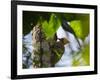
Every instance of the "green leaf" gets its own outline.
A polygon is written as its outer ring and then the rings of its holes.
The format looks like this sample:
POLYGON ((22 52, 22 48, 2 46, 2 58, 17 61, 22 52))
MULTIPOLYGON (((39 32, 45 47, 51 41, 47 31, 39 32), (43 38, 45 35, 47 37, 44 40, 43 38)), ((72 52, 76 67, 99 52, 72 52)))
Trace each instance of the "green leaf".
POLYGON ((42 23, 43 32, 45 33, 46 37, 46 39, 53 38, 53 37, 60 25, 60 20, 57 18, 56 18, 55 14, 51 14, 49 21, 48 23, 46 20, 42 23))
MULTIPOLYGON (((89 14, 72 14, 75 15, 74 18, 74 20, 72 20, 72 24, 73 26, 72 25, 73 30, 75 28, 75 32, 77 35, 77 36, 83 40, 84 40, 87 35, 89 34, 89 30, 90 24, 89 25, 90 21, 89 15, 90 16, 89 14), (77 27, 74 27, 75 25, 73 24, 77 24, 76 23, 76 22, 73 23, 73 21, 79 21, 81 22, 77 23, 78 24, 80 24, 80 27, 81 31, 80 32, 76 32, 77 31, 77 27), (80 33, 80 34, 79 35, 79 33, 80 33)), ((79 31, 79 26, 78 29, 79 31)))
POLYGON ((79 20, 73 20, 75 21, 71 21, 70 24, 73 29, 78 37, 81 38, 82 38, 83 34, 82 33, 82 28, 81 21, 79 20))

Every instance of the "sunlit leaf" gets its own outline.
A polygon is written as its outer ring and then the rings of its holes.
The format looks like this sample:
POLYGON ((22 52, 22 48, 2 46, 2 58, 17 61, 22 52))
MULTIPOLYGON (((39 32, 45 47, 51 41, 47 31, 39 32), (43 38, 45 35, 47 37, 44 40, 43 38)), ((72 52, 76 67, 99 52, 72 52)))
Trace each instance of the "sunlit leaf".
POLYGON ((82 32, 82 28, 81 21, 79 20, 73 20, 75 21, 71 21, 70 24, 73 29, 78 37, 81 38, 82 38, 82 34, 83 36, 82 32))
POLYGON ((46 36, 46 39, 52 38, 56 32, 60 25, 60 20, 56 18, 57 17, 53 14, 51 14, 49 21, 50 22, 45 21, 42 23, 42 27, 44 32, 46 36))

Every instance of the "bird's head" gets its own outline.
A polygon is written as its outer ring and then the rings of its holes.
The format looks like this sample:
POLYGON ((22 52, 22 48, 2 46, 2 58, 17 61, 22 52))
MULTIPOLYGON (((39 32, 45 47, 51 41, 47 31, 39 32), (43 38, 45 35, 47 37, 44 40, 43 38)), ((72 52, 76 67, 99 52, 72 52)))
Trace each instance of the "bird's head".
POLYGON ((68 39, 64 38, 59 38, 60 42, 64 44, 65 46, 65 44, 69 43, 68 39))

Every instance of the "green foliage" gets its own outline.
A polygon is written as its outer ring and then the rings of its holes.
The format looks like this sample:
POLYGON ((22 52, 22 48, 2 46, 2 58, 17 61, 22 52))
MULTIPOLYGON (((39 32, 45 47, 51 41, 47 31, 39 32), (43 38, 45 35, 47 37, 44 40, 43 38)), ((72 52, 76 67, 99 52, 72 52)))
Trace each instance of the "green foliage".
MULTIPOLYGON (((90 26, 89 21, 90 21, 89 18, 89 14, 74 14, 75 16, 74 15, 74 20, 70 21, 70 24, 73 29, 78 37, 79 38, 81 38, 84 42, 84 40, 89 33, 89 24, 90 26)), ((89 56, 90 52, 89 48, 90 50, 89 44, 87 45, 85 45, 81 52, 76 54, 77 55, 73 55, 73 66, 87 65, 91 64, 90 63, 90 56, 89 58, 90 54, 89 56)))
POLYGON ((85 39, 85 38, 89 33, 89 25, 90 27, 89 20, 90 22, 89 18, 89 14, 73 14, 74 16, 74 20, 69 21, 71 22, 72 29, 73 28, 74 29, 77 36, 83 40, 85 39), (76 27, 76 25, 77 25, 77 26, 76 27), (78 31, 80 32, 77 32, 78 31))
POLYGON ((66 21, 71 21, 75 19, 75 15, 77 14, 69 13, 55 13, 55 14, 62 23, 63 18, 64 19, 68 20, 66 21))
POLYGON ((81 38, 83 37, 82 30, 82 25, 80 24, 82 24, 80 20, 74 20, 70 22, 70 24, 73 29, 78 37, 81 38))
POLYGON ((73 56, 73 64, 71 65, 76 66, 81 66, 79 65, 83 66, 81 65, 89 66, 90 64, 90 54, 89 56, 90 51, 89 48, 90 50, 89 45, 85 45, 81 52, 76 54, 76 55, 73 56))
POLYGON ((89 65, 90 63, 90 46, 89 45, 85 45, 84 50, 81 52, 83 53, 82 56, 84 60, 86 63, 86 65, 89 65))
POLYGON ((56 14, 51 14, 49 21, 48 23, 46 20, 42 23, 42 27, 44 34, 45 32, 46 38, 47 39, 49 39, 54 37, 54 35, 59 27, 60 25, 61 24, 59 19, 56 19, 58 18, 54 15, 56 14))

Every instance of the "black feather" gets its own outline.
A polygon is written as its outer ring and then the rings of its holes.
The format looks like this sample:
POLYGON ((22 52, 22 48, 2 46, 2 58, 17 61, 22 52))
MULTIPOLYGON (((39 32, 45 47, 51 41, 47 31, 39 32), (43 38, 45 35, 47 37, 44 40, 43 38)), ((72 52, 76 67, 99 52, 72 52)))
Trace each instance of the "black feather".
POLYGON ((63 19, 62 23, 62 27, 64 30, 69 32, 73 34, 75 37, 79 45, 79 47, 81 47, 80 43, 74 31, 68 23, 67 20, 63 19))

